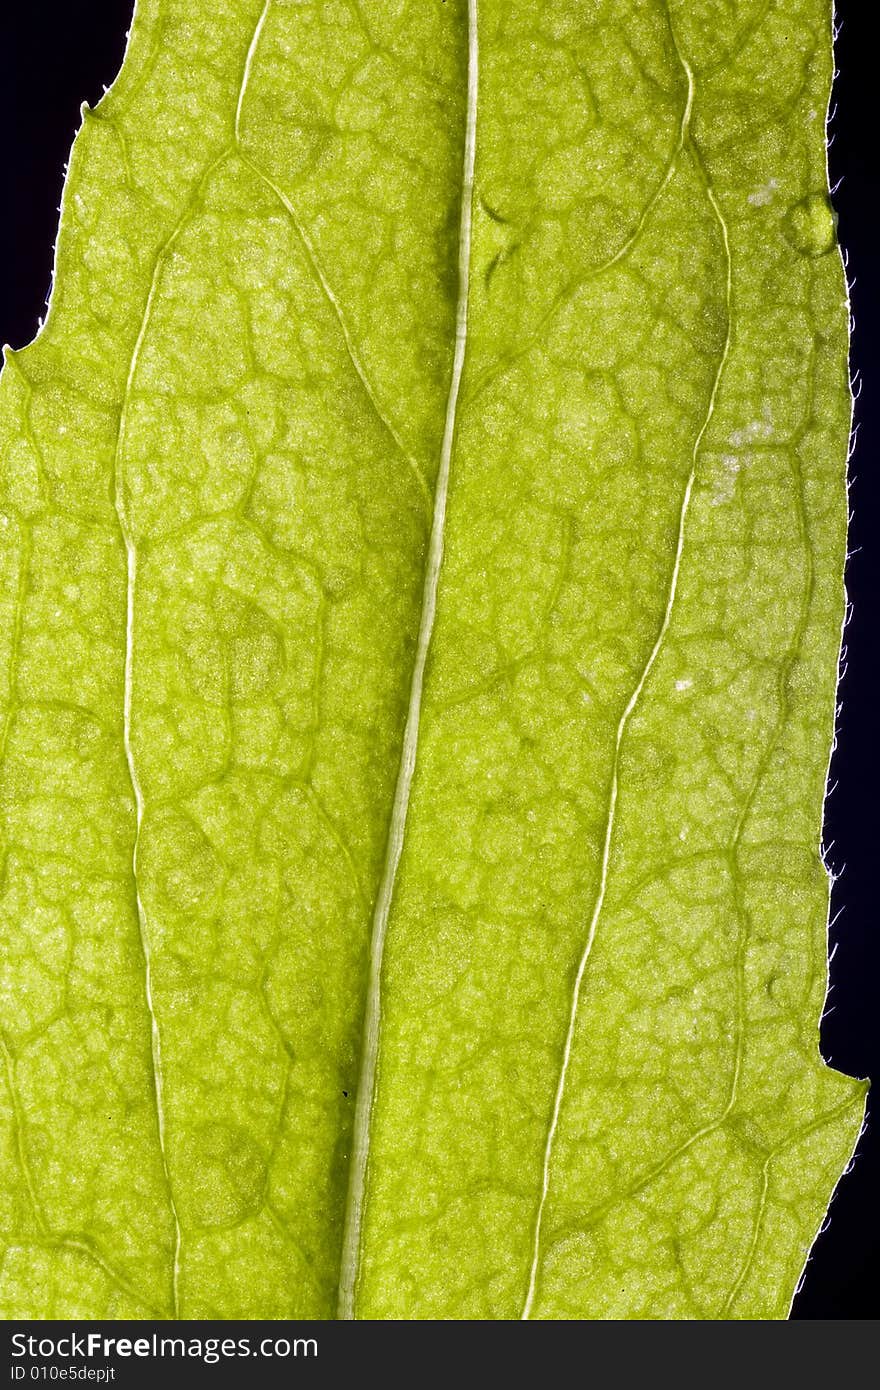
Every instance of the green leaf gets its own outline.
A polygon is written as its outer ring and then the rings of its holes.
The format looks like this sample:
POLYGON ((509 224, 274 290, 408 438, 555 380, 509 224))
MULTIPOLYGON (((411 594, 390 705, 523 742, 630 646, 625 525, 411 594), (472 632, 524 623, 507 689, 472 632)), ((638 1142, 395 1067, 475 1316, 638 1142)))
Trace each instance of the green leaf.
POLYGON ((818 851, 843 608, 849 395, 845 283, 828 204, 824 125, 832 68, 829 0, 698 0, 400 1, 139 0, 122 74, 76 136, 64 197, 51 310, 36 342, 8 356, 0 385, 0 837, 2 1309, 17 1317, 784 1318, 808 1251, 860 1129, 865 1087, 824 1067, 816 1043, 826 984, 828 878, 818 851))

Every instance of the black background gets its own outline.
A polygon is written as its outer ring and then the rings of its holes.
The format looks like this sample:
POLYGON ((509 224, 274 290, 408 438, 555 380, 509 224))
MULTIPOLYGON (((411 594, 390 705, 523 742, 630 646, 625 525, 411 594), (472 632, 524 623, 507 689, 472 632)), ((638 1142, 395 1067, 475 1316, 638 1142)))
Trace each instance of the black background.
MULTIPOLYGON (((878 794, 878 613, 880 606, 880 504, 876 461, 880 441, 880 260, 875 212, 878 202, 876 45, 872 41, 872 6, 864 0, 838 0, 837 78, 830 161, 841 240, 847 256, 855 326, 851 363, 863 386, 855 409, 858 433, 851 465, 852 519, 847 584, 852 610, 845 636, 845 672, 840 689, 841 711, 826 814, 826 858, 838 877, 833 891, 832 988, 821 1030, 825 1059, 846 1073, 880 1079, 880 1032, 875 998, 880 980, 880 949, 874 906, 880 884, 880 852, 874 808, 878 794)), ((0 340, 20 347, 34 336, 48 290, 64 168, 83 99, 94 105, 120 68, 131 11, 131 0, 81 0, 57 5, 19 0, 4 7, 0 27, 0 90, 3 112, 0 164, 3 213, 0 223, 0 340)), ((800 1319, 856 1319, 880 1317, 880 1099, 874 1099, 854 1167, 839 1188, 826 1229, 815 1246, 793 1313, 800 1319)))

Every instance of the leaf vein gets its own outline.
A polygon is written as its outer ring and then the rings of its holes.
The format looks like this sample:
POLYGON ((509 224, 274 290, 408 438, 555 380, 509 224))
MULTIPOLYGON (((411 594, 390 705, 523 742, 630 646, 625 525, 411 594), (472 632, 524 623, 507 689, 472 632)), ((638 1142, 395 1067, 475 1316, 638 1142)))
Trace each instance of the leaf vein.
POLYGON ((467 344, 468 310, 479 66, 478 57, 477 0, 468 0, 468 51, 466 123, 463 158, 454 354, 436 487, 416 651, 383 872, 376 901, 371 932, 369 979, 364 1021, 362 1057, 358 1086, 339 1288, 339 1317, 353 1319, 358 1271, 370 1138, 371 1113, 378 1069, 381 981, 385 937, 402 849, 417 751, 425 670, 435 619, 439 577, 442 561, 451 457, 455 438, 459 396, 467 344))
MULTIPOLYGON (((706 193, 720 228, 725 257, 727 322, 725 338, 712 385, 707 411, 694 443, 691 465, 680 508, 675 553, 664 613, 654 644, 618 723, 614 748, 608 809, 601 864, 599 887, 585 942, 576 973, 562 1058, 544 1150, 541 1189, 535 1221, 528 1287, 520 1319, 529 1320, 537 1292, 543 1219, 549 1189, 551 1165, 573 1046, 584 978, 606 897, 612 844, 615 829, 622 744, 632 716, 662 649, 669 629, 678 591, 686 528, 702 442, 713 419, 720 387, 730 352, 732 332, 732 265, 728 227, 709 180, 705 177, 706 193)), ((679 57, 688 80, 688 113, 693 107, 694 78, 690 66, 679 51, 679 57)))

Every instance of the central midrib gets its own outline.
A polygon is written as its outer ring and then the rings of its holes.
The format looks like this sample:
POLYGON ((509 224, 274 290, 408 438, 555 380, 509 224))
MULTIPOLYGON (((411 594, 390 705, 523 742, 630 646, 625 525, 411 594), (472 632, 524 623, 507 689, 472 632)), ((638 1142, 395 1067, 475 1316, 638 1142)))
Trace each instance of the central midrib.
POLYGON ((355 1317, 355 1299, 360 1257, 366 1178, 370 1147, 372 1112, 377 1070, 381 1008, 381 979, 387 926, 402 851, 418 745, 424 677, 435 620, 438 585, 443 553, 450 465, 455 436, 459 393, 466 353, 478 81, 477 0, 468 0, 468 46, 466 119, 462 178, 454 354, 440 455, 424 581, 418 636, 383 870, 372 920, 369 970, 340 1271, 338 1317, 347 1321, 355 1317))

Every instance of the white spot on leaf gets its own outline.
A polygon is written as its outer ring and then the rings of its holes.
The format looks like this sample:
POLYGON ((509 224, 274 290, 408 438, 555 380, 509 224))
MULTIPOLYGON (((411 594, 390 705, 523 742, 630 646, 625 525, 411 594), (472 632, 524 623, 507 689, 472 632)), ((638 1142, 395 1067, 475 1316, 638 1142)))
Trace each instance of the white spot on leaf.
POLYGON ((766 206, 772 201, 779 186, 779 180, 775 178, 771 178, 767 183, 748 195, 748 201, 752 206, 759 207, 766 206))

